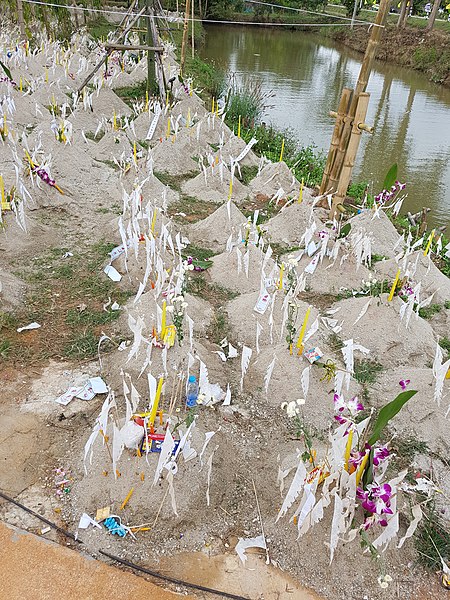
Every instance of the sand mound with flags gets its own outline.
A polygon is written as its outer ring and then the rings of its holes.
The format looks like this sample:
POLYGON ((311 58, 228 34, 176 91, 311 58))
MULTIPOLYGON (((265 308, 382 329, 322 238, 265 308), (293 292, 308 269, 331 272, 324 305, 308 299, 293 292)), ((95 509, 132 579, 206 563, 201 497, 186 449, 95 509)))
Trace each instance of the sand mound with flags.
MULTIPOLYGON (((168 44, 164 53, 166 75, 175 76, 174 95, 163 107, 154 99, 126 104, 114 90, 145 80, 146 60, 125 55, 123 68, 116 59, 95 75, 84 93, 76 91, 103 51, 85 35, 75 37, 67 49, 46 40, 32 54, 20 44, 4 57, 16 82, 0 80, 0 120, 8 125, 0 146, 2 198, 0 240, 0 325, 6 333, 0 352, 8 367, 3 381, 10 382, 15 369, 29 387, 7 388, 5 428, 33 413, 36 440, 25 440, 40 462, 26 467, 27 483, 16 494, 56 518, 69 530, 78 530, 83 513, 92 519, 80 533, 88 552, 113 545, 112 552, 140 562, 183 551, 227 552, 253 546, 268 550, 271 559, 328 598, 383 598, 369 553, 358 556, 358 581, 348 566, 354 558, 362 528, 379 552, 391 541, 383 556, 386 571, 398 579, 401 598, 415 598, 419 574, 407 567, 418 558, 406 532, 421 507, 438 489, 448 498, 450 482, 444 466, 448 451, 447 422, 450 398, 449 362, 445 352, 449 321, 450 281, 436 266, 449 249, 416 241, 410 236, 400 237, 381 207, 366 209, 346 222, 331 221, 284 162, 271 163, 258 157, 197 95, 190 80, 178 81, 179 69, 168 44), (371 512, 361 507, 360 496, 375 493, 362 476, 370 471, 379 485, 389 485, 391 512, 371 512), (381 433, 375 428, 384 406, 400 395, 404 406, 381 433), (261 195, 282 210, 265 222, 264 211, 246 211, 261 195), (248 185, 239 182, 237 160, 256 173, 248 185), (191 406, 186 405, 189 377, 195 375, 199 391, 191 406), (413 435, 417 439, 407 465, 397 459, 413 435), (434 481, 429 456, 436 456, 440 480, 434 481), (22 354, 11 359, 15 344, 21 343, 22 354), (96 514, 105 508, 113 522, 96 514), (124 535, 113 537, 107 523, 124 535), (54 476, 65 478, 62 489, 54 476)), ((20 451, 1 468, 21 473, 20 451)), ((443 507, 442 520, 448 525, 448 508, 443 507)), ((3 33, 0 46, 10 48, 3 33)))

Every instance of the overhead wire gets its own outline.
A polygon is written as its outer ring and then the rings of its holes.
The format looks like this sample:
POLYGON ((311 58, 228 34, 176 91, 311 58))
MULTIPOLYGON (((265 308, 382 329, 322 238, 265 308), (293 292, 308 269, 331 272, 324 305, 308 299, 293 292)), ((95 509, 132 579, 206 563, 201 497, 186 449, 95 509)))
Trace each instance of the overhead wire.
MULTIPOLYGON (((230 25, 243 25, 254 26, 277 27, 329 27, 336 26, 337 23, 330 22, 324 23, 283 23, 229 20, 201 19, 189 18, 189 22, 194 22, 230 25)), ((41 5, 62 8, 66 8, 70 10, 79 10, 92 13, 96 13, 116 15, 123 15, 125 11, 121 11, 106 9, 99 9, 83 7, 74 7, 73 5, 53 3, 40 0, 22 0, 23 2, 34 5, 41 5)), ((354 25, 359 26, 370 26, 384 27, 371 22, 359 21, 355 21, 354 25)), ((141 18, 157 20, 162 16, 144 14, 141 18)), ((172 22, 183 22, 182 18, 176 18, 165 15, 165 18, 172 22)), ((324 16, 324 14, 300 9, 294 9, 300 12, 304 12, 324 16)), ((330 15, 331 19, 348 20, 346 17, 342 17, 335 15, 330 15)), ((339 26, 351 26, 351 23, 344 23, 338 22, 339 26)), ((131 12, 128 16, 137 16, 138 13, 131 12)), ((257 3, 256 0, 245 0, 248 1, 257 3)), ((285 8, 279 5, 272 5, 285 8)), ((270 6, 270 4, 260 3, 270 6)))

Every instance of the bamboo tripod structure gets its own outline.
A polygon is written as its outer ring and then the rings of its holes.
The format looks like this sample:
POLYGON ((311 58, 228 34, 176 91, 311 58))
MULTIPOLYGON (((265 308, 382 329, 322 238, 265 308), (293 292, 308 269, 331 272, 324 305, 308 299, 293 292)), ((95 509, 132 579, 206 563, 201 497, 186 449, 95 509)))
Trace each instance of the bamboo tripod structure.
POLYGON ((366 91, 377 47, 388 15, 391 0, 381 0, 380 5, 367 47, 355 89, 344 88, 339 104, 337 112, 330 112, 330 116, 336 119, 328 155, 320 188, 320 195, 332 194, 333 198, 329 218, 334 219, 344 200, 351 178, 361 138, 362 132, 373 133, 373 128, 365 123, 370 96, 366 91))

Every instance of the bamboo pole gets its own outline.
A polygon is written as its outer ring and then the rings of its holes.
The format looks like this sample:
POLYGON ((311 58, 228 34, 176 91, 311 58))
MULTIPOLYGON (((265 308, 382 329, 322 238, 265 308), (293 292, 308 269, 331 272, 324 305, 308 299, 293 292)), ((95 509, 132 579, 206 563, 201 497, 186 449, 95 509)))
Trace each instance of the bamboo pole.
POLYGON ((359 146, 362 134, 362 128, 359 126, 364 123, 370 99, 370 93, 362 92, 359 97, 355 115, 346 154, 341 172, 337 191, 334 197, 329 217, 332 221, 335 217, 338 205, 343 203, 349 185, 359 146))
POLYGON ((152 38, 151 17, 155 15, 151 8, 151 0, 146 0, 147 10, 147 19, 146 38, 146 42, 148 47, 147 52, 147 92, 150 97, 151 91, 155 89, 156 79, 155 62, 151 58, 151 44, 152 38))
MULTIPOLYGON (((391 0, 381 0, 374 25, 369 39, 357 82, 350 106, 348 115, 352 121, 355 115, 360 94, 366 90, 375 57, 376 52, 389 12, 391 0)), ((344 148, 344 152, 338 152, 336 166, 334 170, 335 174, 339 178, 340 173, 346 150, 351 132, 352 123, 350 122, 348 127, 344 128, 343 134, 340 147, 344 148)))
POLYGON ((336 115, 336 121, 331 140, 330 148, 325 166, 319 194, 321 195, 325 194, 328 188, 328 181, 331 170, 339 144, 345 117, 349 106, 352 90, 344 87, 341 97, 336 115))
POLYGON ((180 70, 182 74, 183 72, 185 60, 186 50, 188 36, 189 17, 190 11, 190 0, 186 0, 185 11, 184 26, 183 30, 182 45, 181 51, 180 70))
MULTIPOLYGON (((108 49, 104 57, 97 63, 93 69, 80 86, 77 90, 79 94, 82 90, 89 82, 105 62, 111 53, 112 49, 108 49)), ((146 6, 139 11, 139 13, 130 22, 120 34, 114 42, 119 42, 133 27, 134 25, 144 13, 146 10, 146 6)), ((131 12, 134 4, 133 3, 119 26, 119 29, 123 25, 131 12)))
POLYGON ((192 59, 194 59, 195 55, 195 45, 194 41, 195 33, 194 11, 194 7, 195 3, 194 0, 192 0, 191 7, 192 5, 192 59))
MULTIPOLYGON (((355 89, 351 100, 349 109, 344 121, 344 125, 342 129, 338 147, 334 154, 333 164, 329 170, 329 177, 327 187, 332 192, 337 190, 342 167, 346 154, 353 125, 353 123, 360 94, 366 90, 377 48, 389 11, 391 0, 381 0, 379 9, 377 13, 375 22, 370 35, 355 89)), ((321 185, 321 192, 325 193, 326 190, 321 185)))

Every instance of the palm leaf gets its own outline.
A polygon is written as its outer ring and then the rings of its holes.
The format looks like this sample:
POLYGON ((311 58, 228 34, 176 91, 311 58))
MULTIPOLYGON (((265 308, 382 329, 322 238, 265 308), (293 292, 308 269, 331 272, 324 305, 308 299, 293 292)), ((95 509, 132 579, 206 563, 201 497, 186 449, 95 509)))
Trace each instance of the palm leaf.
POLYGON ((401 409, 406 402, 418 392, 415 390, 409 390, 401 393, 393 400, 382 408, 374 425, 370 439, 368 440, 368 444, 372 446, 378 441, 384 428, 389 422, 401 409))
POLYGON ((383 185, 383 189, 386 190, 390 190, 393 185, 397 179, 398 167, 397 163, 394 163, 389 170, 385 178, 383 185))
POLYGON ((12 81, 13 78, 12 77, 11 71, 9 69, 2 61, 0 61, 0 65, 8 78, 8 79, 12 81))

